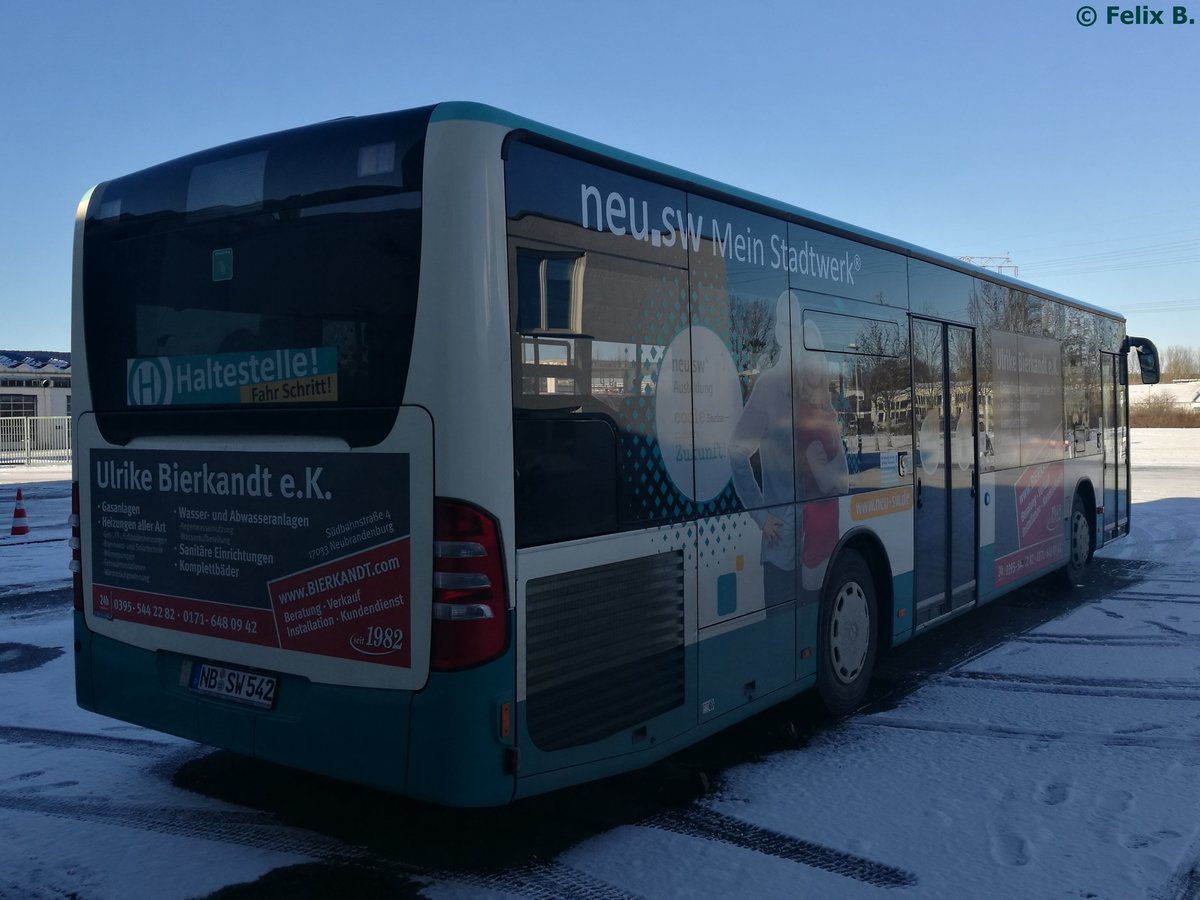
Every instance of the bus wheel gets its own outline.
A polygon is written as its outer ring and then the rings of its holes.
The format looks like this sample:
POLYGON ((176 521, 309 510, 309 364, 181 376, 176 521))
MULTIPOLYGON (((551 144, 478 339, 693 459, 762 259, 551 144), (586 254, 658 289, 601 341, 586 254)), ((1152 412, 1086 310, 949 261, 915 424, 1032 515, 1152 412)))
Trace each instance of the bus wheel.
POLYGON ((1062 571, 1063 579, 1068 587, 1075 588, 1083 577, 1086 565, 1091 558, 1093 552, 1091 527, 1088 521, 1085 503, 1077 493, 1074 498, 1069 524, 1070 544, 1067 562, 1062 571))
POLYGON ((818 617, 818 635, 817 686, 823 704, 832 715, 839 717, 849 714, 862 703, 873 671, 878 638, 877 611, 874 582, 869 568, 861 556, 853 550, 846 550, 839 554, 825 586, 818 617))

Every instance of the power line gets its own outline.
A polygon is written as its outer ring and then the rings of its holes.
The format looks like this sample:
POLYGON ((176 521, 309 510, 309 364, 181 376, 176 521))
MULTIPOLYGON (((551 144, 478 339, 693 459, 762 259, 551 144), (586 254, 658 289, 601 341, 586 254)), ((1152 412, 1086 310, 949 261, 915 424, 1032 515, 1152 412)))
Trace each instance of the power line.
POLYGON ((1191 311, 1200 306, 1200 298, 1192 299, 1166 300, 1133 300, 1121 302, 1122 309, 1139 312, 1162 312, 1191 311))
POLYGON ((1025 264, 1027 269, 1031 268, 1041 272, 1103 272, 1127 269, 1173 266, 1200 261, 1200 239, 1188 239, 1116 250, 1044 259, 1025 264))
POLYGON ((1011 258, 1009 254, 1002 256, 958 256, 959 260, 987 269, 993 270, 999 273, 1019 277, 1019 268, 1011 258))

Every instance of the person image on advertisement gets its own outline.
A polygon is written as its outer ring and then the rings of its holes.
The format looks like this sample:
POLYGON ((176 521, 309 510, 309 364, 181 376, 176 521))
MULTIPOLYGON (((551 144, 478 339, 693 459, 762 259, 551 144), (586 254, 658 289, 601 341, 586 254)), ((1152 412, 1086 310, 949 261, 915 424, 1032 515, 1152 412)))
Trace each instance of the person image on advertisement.
POLYGON ((729 457, 734 488, 742 504, 762 531, 761 556, 765 604, 769 606, 792 600, 795 595, 796 514, 795 507, 796 477, 794 473, 792 403, 793 383, 799 376, 788 361, 794 359, 793 327, 799 323, 801 310, 795 293, 786 289, 777 299, 774 332, 780 351, 776 363, 762 371, 755 383, 739 417, 729 444, 729 457), (757 452, 761 483, 755 475, 752 459, 757 452))
POLYGON ((803 323, 804 352, 799 374, 795 412, 795 443, 797 456, 801 463, 796 470, 796 495, 803 503, 802 523, 801 582, 804 590, 820 590, 825 568, 839 540, 839 509, 837 496, 849 490, 849 471, 840 422, 826 378, 828 370, 822 335, 816 323, 808 319, 803 323))

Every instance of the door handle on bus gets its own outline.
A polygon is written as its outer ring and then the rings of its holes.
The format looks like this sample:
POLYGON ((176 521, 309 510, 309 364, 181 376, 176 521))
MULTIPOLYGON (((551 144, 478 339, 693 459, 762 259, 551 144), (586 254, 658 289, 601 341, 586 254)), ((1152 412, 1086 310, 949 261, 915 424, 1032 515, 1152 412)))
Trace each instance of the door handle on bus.
POLYGON ((922 480, 918 476, 916 491, 916 505, 918 509, 922 507, 922 480))

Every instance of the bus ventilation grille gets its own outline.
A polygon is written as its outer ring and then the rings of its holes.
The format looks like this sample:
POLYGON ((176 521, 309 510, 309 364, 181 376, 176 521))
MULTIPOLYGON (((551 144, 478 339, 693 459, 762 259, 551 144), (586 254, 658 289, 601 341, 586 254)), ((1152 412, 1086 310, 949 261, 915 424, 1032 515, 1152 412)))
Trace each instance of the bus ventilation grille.
POLYGON ((682 551, 675 551, 531 580, 527 587, 527 724, 532 741, 542 750, 556 750, 585 744, 628 729, 684 703, 684 587, 682 551))

